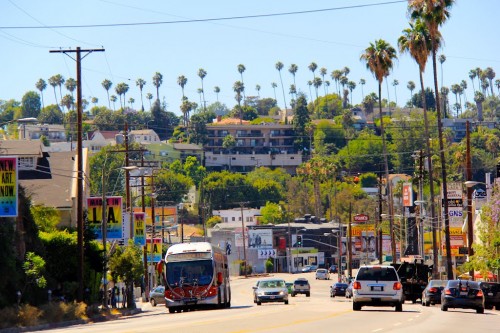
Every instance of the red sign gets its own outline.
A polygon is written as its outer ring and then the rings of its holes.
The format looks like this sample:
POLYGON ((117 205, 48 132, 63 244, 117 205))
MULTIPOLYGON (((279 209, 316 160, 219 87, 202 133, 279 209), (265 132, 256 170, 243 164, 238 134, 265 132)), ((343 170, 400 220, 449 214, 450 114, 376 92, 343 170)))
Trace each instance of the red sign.
POLYGON ((357 222, 364 222, 369 221, 369 216, 365 214, 358 214, 354 216, 354 221, 357 222))

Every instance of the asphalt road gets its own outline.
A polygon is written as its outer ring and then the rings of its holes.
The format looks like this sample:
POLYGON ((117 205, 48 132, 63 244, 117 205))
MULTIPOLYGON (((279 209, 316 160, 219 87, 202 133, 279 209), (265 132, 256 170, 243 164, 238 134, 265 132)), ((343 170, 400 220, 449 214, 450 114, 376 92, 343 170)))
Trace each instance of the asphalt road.
POLYGON ((438 306, 424 307, 419 304, 405 303, 402 312, 398 313, 389 307, 375 308, 365 307, 359 312, 352 312, 352 302, 344 297, 329 298, 329 287, 336 279, 336 275, 332 275, 332 280, 314 280, 314 273, 293 274, 275 274, 289 282, 298 277, 307 277, 311 284, 311 298, 301 294, 289 299, 291 304, 271 303, 258 306, 253 303, 252 288, 258 278, 233 278, 232 283, 232 307, 228 309, 204 310, 170 314, 164 306, 153 307, 147 303, 139 305, 144 312, 131 317, 100 323, 73 326, 49 331, 57 332, 134 333, 148 332, 217 333, 238 333, 271 332, 281 333, 300 332, 304 333, 325 332, 439 332, 469 333, 474 332, 500 332, 500 311, 486 310, 484 314, 477 314, 472 310, 451 309, 443 313, 438 306))

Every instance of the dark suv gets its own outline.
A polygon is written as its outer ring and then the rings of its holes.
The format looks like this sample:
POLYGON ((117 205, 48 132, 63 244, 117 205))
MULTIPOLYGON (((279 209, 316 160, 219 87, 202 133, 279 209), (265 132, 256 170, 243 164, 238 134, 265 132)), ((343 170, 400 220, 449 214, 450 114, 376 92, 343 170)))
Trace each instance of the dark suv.
POLYGON ((303 278, 299 278, 294 281, 292 296, 293 298, 297 294, 304 294, 307 296, 305 297, 310 297, 310 285, 307 279, 303 278))
POLYGON ((496 308, 496 310, 500 310, 500 284, 496 282, 480 282, 480 286, 483 292, 485 299, 485 308, 487 309, 491 309, 496 308))

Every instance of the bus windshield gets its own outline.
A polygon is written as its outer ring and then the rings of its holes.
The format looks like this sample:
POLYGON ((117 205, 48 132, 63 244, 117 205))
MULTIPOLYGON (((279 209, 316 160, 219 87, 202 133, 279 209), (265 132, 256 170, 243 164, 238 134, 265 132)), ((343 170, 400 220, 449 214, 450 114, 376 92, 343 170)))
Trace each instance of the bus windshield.
POLYGON ((168 262, 166 266, 167 283, 172 286, 181 286, 186 284, 209 285, 213 279, 213 273, 212 260, 194 260, 196 261, 168 262))

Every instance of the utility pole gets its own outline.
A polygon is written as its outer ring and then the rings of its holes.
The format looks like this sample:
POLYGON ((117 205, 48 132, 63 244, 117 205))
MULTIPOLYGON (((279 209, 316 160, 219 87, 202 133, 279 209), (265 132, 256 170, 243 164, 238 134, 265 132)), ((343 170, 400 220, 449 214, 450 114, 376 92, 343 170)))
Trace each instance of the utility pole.
POLYGON ((107 239, 106 241, 107 235, 107 219, 106 208, 107 210, 106 203, 106 186, 104 174, 105 169, 103 164, 102 173, 102 241, 104 250, 103 267, 103 305, 102 305, 104 309, 108 309, 107 281, 107 259, 108 261, 106 245, 107 239))
MULTIPOLYGON (((467 228, 468 250, 468 260, 470 261, 474 253, 472 246, 473 242, 473 226, 472 201, 472 196, 473 188, 468 186, 467 187, 467 228)), ((466 123, 466 181, 472 181, 472 165, 470 151, 470 123, 468 120, 466 123)), ((474 268, 469 273, 471 280, 474 280, 474 268)))
MULTIPOLYGON (((421 149, 419 152, 419 199, 422 203, 424 201, 423 184, 423 152, 421 149)), ((422 213, 422 209, 419 210, 420 220, 420 227, 419 229, 420 235, 419 239, 420 243, 420 253, 422 258, 425 259, 424 246, 424 221, 422 213)), ((420 209, 424 206, 420 205, 420 209)))
POLYGON ((352 204, 350 201, 349 206, 349 211, 348 232, 348 237, 347 244, 348 250, 347 248, 348 258, 347 266, 348 274, 348 278, 352 278, 352 228, 351 224, 352 220, 352 204))
POLYGON ((102 52, 106 50, 102 49, 86 49, 82 50, 79 46, 74 50, 50 50, 49 53, 63 53, 67 55, 70 53, 76 53, 76 66, 77 88, 77 236, 78 258, 78 269, 77 271, 78 287, 77 301, 83 301, 83 297, 84 283, 83 279, 84 265, 84 257, 83 236, 84 232, 83 209, 83 179, 84 175, 83 170, 83 156, 82 139, 83 135, 82 122, 83 115, 82 106, 82 89, 81 64, 81 60, 87 55, 93 52, 102 52), (82 58, 81 54, 83 52, 87 54, 82 58))
POLYGON ((379 199, 378 202, 378 217, 377 215, 378 222, 378 226, 377 230, 378 236, 377 250, 378 252, 379 264, 383 263, 383 241, 382 220, 382 215, 381 217, 382 211, 382 172, 379 173, 378 192, 379 199))
POLYGON ((245 202, 240 202, 241 217, 242 229, 243 244, 244 260, 244 274, 246 278, 247 276, 247 260, 246 249, 245 238, 246 240, 245 233, 245 228, 243 210, 245 202))

